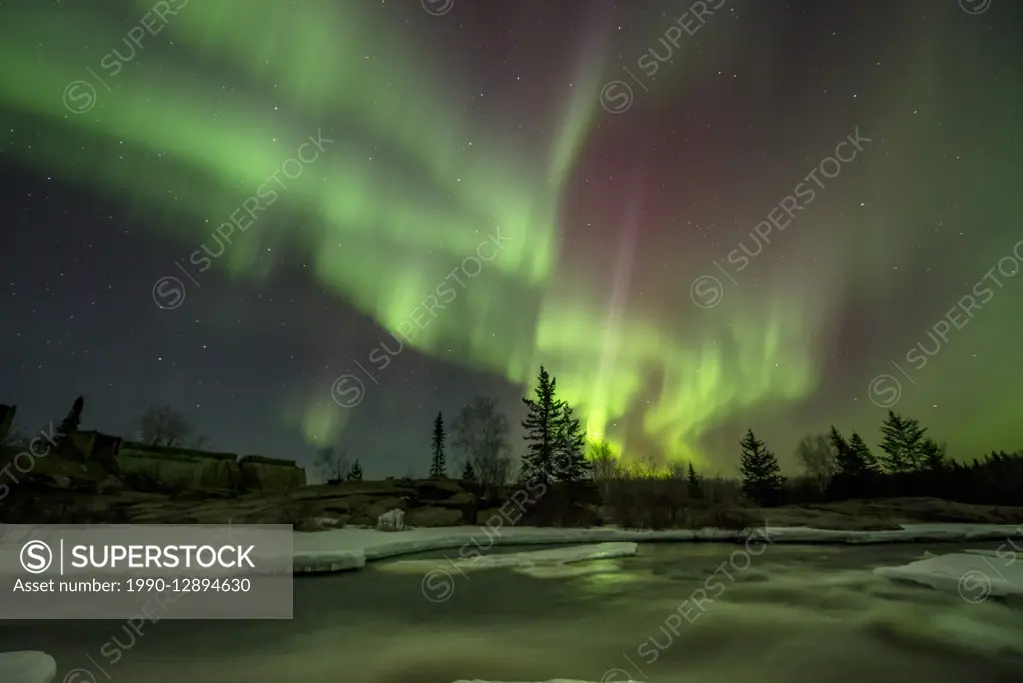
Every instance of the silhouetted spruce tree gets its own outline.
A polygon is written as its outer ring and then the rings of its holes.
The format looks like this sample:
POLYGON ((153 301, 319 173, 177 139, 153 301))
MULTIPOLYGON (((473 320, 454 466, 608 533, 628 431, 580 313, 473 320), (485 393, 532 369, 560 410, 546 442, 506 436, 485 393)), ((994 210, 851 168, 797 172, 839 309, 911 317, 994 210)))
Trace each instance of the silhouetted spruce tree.
POLYGON ((847 473, 848 469, 845 464, 848 463, 850 456, 850 445, 841 433, 837 429, 833 424, 829 432, 829 438, 834 449, 836 466, 838 474, 842 474, 847 473))
POLYGON ((702 498, 702 481, 700 475, 697 474, 691 462, 689 462, 686 478, 688 497, 691 499, 698 499, 702 498))
POLYGON ((442 413, 438 413, 434 426, 432 443, 433 453, 429 476, 433 478, 446 478, 446 462, 444 450, 445 432, 443 422, 442 413))
POLYGON ((84 405, 84 397, 79 396, 74 402, 70 411, 60 424, 57 430, 58 435, 61 437, 61 441, 73 432, 78 431, 81 422, 84 405))
POLYGON ((555 458, 556 437, 563 405, 555 398, 556 380, 541 366, 538 374, 535 400, 522 398, 528 412, 521 425, 527 431, 524 437, 528 444, 526 453, 523 458, 522 475, 524 480, 548 485, 554 481, 557 473, 557 464, 555 458))
POLYGON ((862 474, 875 474, 879 472, 879 467, 876 458, 866 443, 858 434, 854 432, 851 437, 849 444, 853 460, 855 461, 857 470, 862 474))
POLYGON ((930 438, 926 438, 923 442, 921 448, 923 454, 922 461, 922 465, 926 470, 934 472, 946 470, 947 465, 946 454, 946 450, 944 446, 938 444, 930 438))
POLYGON ((566 402, 559 402, 559 414, 555 425, 554 450, 554 475, 557 480, 566 481, 579 481, 587 476, 590 470, 590 464, 585 455, 586 445, 586 438, 578 418, 574 418, 572 409, 566 402))
POLYGON ((776 456, 765 447, 764 443, 756 438, 752 430, 748 430, 747 434, 741 442, 742 452, 740 463, 740 468, 743 478, 742 487, 747 496, 761 505, 770 505, 776 503, 782 490, 784 481, 780 474, 780 468, 776 456))
POLYGON ((470 460, 466 459, 465 465, 461 475, 461 480, 466 483, 472 484, 476 483, 477 479, 476 474, 473 468, 470 460))
POLYGON ((355 459, 351 466, 347 475, 347 481, 354 482, 361 482, 363 479, 363 469, 362 469, 358 459, 355 459))
POLYGON ((883 453, 879 461, 887 474, 897 474, 918 471, 924 467, 924 437, 926 429, 921 427, 916 420, 902 417, 889 409, 888 415, 881 427, 883 437, 879 447, 883 453))
POLYGON ((849 441, 838 453, 836 460, 840 473, 850 478, 861 478, 876 470, 876 462, 869 448, 860 436, 854 432, 849 441))

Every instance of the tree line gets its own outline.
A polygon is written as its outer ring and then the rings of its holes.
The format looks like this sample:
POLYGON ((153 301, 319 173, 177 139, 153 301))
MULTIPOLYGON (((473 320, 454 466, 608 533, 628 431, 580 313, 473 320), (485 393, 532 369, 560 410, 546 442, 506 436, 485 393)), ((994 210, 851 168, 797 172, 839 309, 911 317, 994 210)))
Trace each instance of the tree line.
POLYGON ((946 445, 936 442, 918 420, 900 415, 890 410, 880 426, 880 437, 876 454, 856 431, 846 436, 833 425, 827 434, 807 435, 798 445, 796 453, 803 470, 803 477, 789 483, 781 476, 777 458, 750 430, 740 444, 742 451, 740 462, 743 490, 749 498, 762 505, 842 500, 846 499, 926 496, 967 503, 1017 505, 1023 498, 1023 453, 994 452, 970 463, 962 463, 948 457, 946 445))

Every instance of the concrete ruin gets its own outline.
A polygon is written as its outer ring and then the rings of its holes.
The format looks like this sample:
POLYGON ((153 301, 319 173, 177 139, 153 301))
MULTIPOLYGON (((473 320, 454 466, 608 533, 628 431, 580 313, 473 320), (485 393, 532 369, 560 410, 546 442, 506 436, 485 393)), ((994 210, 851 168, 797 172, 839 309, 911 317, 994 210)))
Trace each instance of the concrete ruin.
POLYGON ((306 471, 291 460, 249 456, 239 459, 237 454, 158 446, 131 441, 94 431, 72 432, 61 446, 56 458, 39 459, 39 472, 54 475, 84 476, 93 480, 112 475, 129 479, 134 477, 145 478, 158 487, 172 490, 219 491, 282 493, 306 485, 306 471))

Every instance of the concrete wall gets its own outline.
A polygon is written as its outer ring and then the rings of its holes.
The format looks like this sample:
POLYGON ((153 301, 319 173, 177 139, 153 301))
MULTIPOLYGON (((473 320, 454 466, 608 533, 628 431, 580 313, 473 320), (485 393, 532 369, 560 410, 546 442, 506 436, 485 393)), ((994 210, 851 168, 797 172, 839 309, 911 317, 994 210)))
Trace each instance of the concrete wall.
MULTIPOLYGON (((93 431, 77 431, 68 435, 67 445, 45 458, 37 458, 36 468, 45 474, 86 476, 98 479, 106 475, 139 475, 152 479, 155 483, 172 488, 195 490, 225 489, 230 490, 255 490, 269 492, 289 491, 307 485, 305 470, 289 460, 247 455, 239 461, 237 454, 210 452, 194 449, 152 446, 93 431)), ((6 437, 16 413, 16 407, 0 404, 0 445, 6 437)))
POLYGON ((236 454, 226 453, 213 453, 187 449, 159 447, 133 442, 127 442, 121 445, 117 459, 120 470, 123 474, 145 476, 155 481, 173 488, 202 490, 207 489, 237 489, 241 480, 236 454))
POLYGON ((249 455, 242 458, 239 462, 241 478, 241 487, 246 490, 256 490, 271 493, 287 492, 307 485, 305 469, 298 467, 294 461, 249 455))

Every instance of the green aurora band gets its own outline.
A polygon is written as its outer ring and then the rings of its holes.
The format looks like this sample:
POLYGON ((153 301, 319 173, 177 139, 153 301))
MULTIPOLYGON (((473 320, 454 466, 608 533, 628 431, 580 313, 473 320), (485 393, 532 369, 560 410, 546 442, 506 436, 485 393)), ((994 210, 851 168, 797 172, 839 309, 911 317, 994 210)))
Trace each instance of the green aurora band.
MULTIPOLYGON (((269 245, 301 249, 315 264, 315 277, 393 333, 459 262, 497 230, 509 241, 499 257, 459 292, 457 300, 409 342, 420 351, 501 375, 528 388, 541 362, 557 376, 559 392, 585 416, 591 436, 606 436, 619 452, 645 448, 662 456, 706 464, 698 445, 702 434, 745 408, 771 400, 804 398, 816 388, 817 370, 808 339, 826 304, 821 298, 785 292, 783 307, 769 290, 754 310, 723 310, 682 334, 652 312, 630 308, 609 317, 609 304, 582 288, 572 292, 551 285, 558 260, 560 197, 599 111, 602 44, 591 35, 581 51, 573 96, 560 104, 559 122, 536 155, 504 133, 500 122, 482 125, 448 102, 453 82, 432 69, 423 49, 372 17, 363 4, 293 3, 252 0, 190 1, 155 36, 146 35, 137 56, 107 80, 111 93, 96 83, 96 107, 84 114, 69 113, 61 97, 66 84, 95 70, 113 47, 125 53, 124 28, 83 6, 63 7, 59 20, 42 7, 7 11, 0 47, 2 63, 23 65, 2 74, 0 103, 53 129, 29 150, 15 149, 23 161, 64 179, 130 202, 140 221, 179 240, 184 254, 203 242, 322 122, 344 120, 323 133, 337 141, 282 193, 281 205, 229 248, 219 264, 237 278, 266 278, 256 256, 269 245), (235 83, 246 78, 249 88, 225 90, 212 72, 226 69, 235 83), (85 33, 100 52, 73 50, 85 33)), ((310 442, 344 426, 345 413, 332 404, 325 388, 281 409, 299 422, 310 442)), ((688 305, 688 284, 681 275, 667 286, 681 306, 688 305)), ((137 2, 140 17, 153 3, 137 2)))

